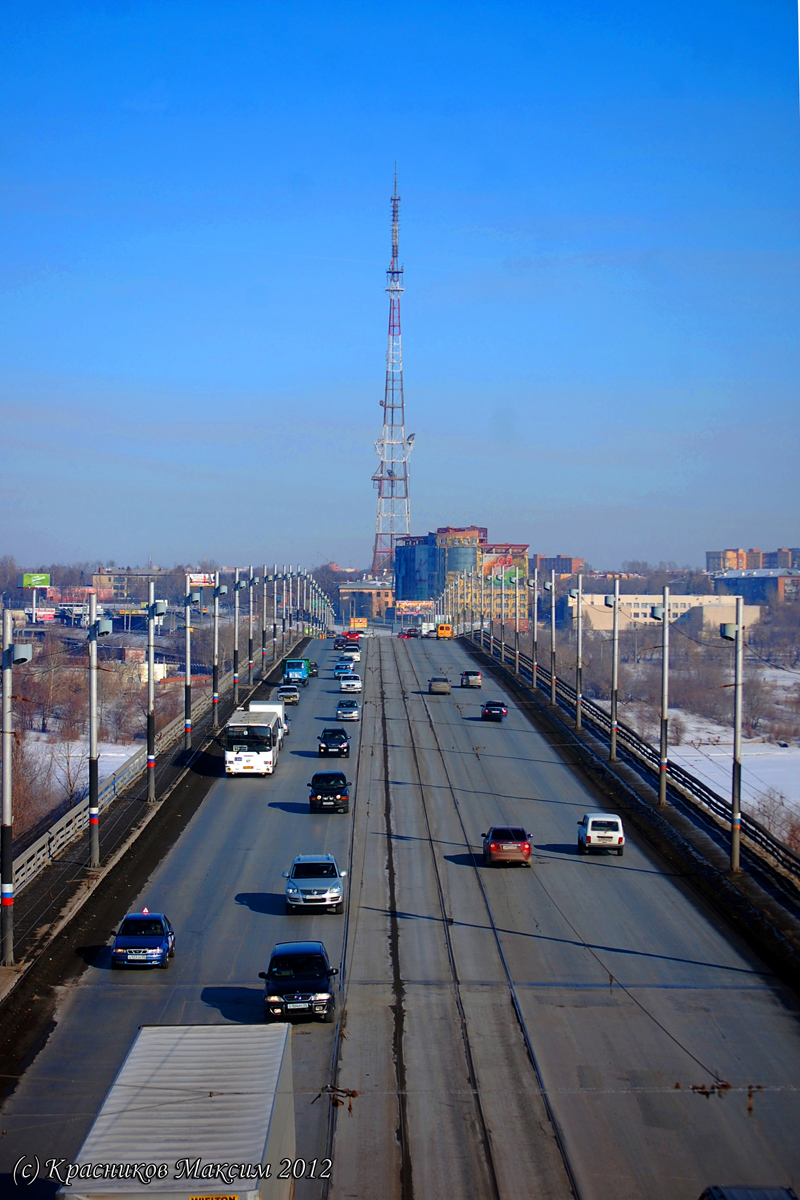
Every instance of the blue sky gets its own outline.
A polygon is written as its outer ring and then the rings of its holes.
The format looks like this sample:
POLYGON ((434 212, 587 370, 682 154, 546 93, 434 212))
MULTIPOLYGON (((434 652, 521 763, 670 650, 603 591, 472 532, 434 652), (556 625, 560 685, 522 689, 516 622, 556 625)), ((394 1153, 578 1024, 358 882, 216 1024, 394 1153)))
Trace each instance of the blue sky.
POLYGON ((407 430, 417 434, 411 465, 412 532, 473 521, 539 552, 580 554, 599 567, 634 558, 701 564, 706 547, 800 545, 798 402, 800 221, 797 13, 790 0, 504 2, 414 3, 129 2, 7 3, 0 52, 0 374, 3 432, 1 549, 27 563, 99 556, 125 563, 193 560, 369 563, 375 518, 373 443, 380 431, 387 322, 390 194, 395 159, 399 174, 407 430))

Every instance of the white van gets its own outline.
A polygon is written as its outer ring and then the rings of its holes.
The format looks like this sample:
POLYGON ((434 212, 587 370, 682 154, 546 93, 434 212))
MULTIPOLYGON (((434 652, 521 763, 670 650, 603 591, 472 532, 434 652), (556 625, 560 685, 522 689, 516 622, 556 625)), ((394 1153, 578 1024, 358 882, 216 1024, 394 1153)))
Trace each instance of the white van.
POLYGON ((577 845, 578 853, 584 855, 597 850, 615 851, 619 857, 623 855, 625 840, 623 825, 620 817, 616 814, 601 812, 586 813, 578 824, 578 836, 577 845))

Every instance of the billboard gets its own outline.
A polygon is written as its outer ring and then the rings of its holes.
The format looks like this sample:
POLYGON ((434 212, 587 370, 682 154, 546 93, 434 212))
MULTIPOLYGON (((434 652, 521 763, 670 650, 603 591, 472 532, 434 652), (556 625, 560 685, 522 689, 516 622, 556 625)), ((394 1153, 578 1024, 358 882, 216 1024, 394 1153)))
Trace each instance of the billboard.
POLYGON ((501 578, 505 580, 505 587, 513 589, 516 574, 519 570, 520 587, 528 576, 528 564, 526 552, 518 553, 516 546, 501 551, 483 550, 480 556, 480 569, 488 586, 493 576, 495 580, 495 587, 499 586, 501 578))
POLYGON ((368 619, 363 617, 354 617, 349 619, 349 626, 351 630, 367 629, 368 625, 368 619))
POLYGON ((212 587, 216 586, 216 578, 215 573, 188 573, 189 587, 212 587))
POLYGON ((433 614, 435 602, 432 600, 401 600, 396 602, 396 614, 414 615, 433 614))
POLYGON ((18 575, 17 580, 17 587, 26 589, 50 587, 51 583, 51 577, 49 573, 23 573, 18 575))

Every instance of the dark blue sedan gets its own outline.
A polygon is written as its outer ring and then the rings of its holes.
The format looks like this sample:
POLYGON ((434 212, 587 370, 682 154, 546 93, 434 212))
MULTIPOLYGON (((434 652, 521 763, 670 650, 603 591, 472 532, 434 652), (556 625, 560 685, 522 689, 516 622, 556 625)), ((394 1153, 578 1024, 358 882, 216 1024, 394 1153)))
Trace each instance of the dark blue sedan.
POLYGON ((127 915, 122 922, 116 935, 112 950, 111 963, 112 968, 127 965, 156 966, 166 969, 175 953, 175 936, 173 927, 164 913, 151 913, 146 907, 140 912, 127 915))

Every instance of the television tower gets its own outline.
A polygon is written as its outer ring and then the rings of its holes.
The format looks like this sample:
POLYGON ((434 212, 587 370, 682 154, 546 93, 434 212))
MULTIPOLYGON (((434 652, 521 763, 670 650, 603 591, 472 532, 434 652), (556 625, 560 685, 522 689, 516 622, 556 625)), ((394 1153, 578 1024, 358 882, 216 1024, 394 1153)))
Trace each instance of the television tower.
POLYGON ((390 298, 388 341, 386 364, 385 396, 381 402, 384 412, 382 437, 374 444, 381 463, 372 478, 378 491, 377 517, 372 566, 373 576, 393 571, 396 537, 410 533, 410 516, 408 482, 408 461, 414 442, 414 434, 405 435, 400 298, 404 289, 402 285, 403 269, 399 264, 399 212, 400 198, 397 192, 397 174, 395 166, 394 194, 391 198, 392 212, 392 255, 390 267, 387 271, 387 292, 390 298))

